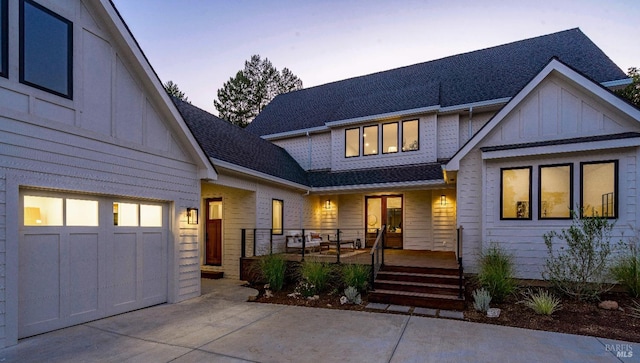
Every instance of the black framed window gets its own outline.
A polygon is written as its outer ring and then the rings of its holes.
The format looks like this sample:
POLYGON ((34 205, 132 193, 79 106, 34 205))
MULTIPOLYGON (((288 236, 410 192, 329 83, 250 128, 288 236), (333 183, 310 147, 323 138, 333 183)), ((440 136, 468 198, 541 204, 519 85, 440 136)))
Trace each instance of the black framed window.
POLYGON ((30 0, 20 0, 20 82, 66 98, 72 99, 72 79, 73 27, 72 22, 30 0))
POLYGON ((390 153, 394 153, 398 152, 398 123, 396 122, 394 123, 388 123, 382 125, 382 153, 385 154, 390 153))
POLYGON ((0 76, 4 77, 8 77, 8 0, 0 0, 0 76))
POLYGON ((418 120, 412 120, 408 121, 402 121, 402 152, 419 150, 419 124, 418 120))
POLYGON ((378 125, 374 125, 372 126, 367 126, 363 128, 363 155, 367 156, 368 155, 374 155, 378 154, 378 125))
POLYGON ((573 164, 559 164, 557 165, 549 165, 539 166, 539 172, 538 215, 539 219, 570 219, 573 206, 573 164))
POLYGON ((276 235, 283 235, 283 200, 273 199, 272 202, 272 233, 276 235))
POLYGON ((360 128, 353 128, 345 130, 345 157, 347 158, 352 157, 356 157, 360 156, 360 128))
POLYGON ((532 168, 530 167, 508 168, 501 169, 501 196, 500 201, 501 219, 531 219, 531 202, 532 195, 531 184, 531 174, 532 168))
POLYGON ((587 162, 581 162, 581 187, 580 208, 582 217, 591 217, 598 216, 608 218, 618 218, 618 160, 611 161, 587 162))

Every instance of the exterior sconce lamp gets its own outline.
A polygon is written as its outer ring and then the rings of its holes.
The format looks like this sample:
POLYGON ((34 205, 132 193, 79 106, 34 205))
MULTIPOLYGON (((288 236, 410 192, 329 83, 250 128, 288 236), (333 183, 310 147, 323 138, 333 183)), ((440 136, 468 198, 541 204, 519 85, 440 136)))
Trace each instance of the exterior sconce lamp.
POLYGON ((198 223, 198 209, 196 208, 187 208, 187 224, 192 225, 197 225, 198 223))
POLYGON ((331 210, 331 203, 330 199, 327 199, 325 202, 325 209, 329 210, 330 208, 331 210))
POLYGON ((446 199, 446 195, 442 194, 440 197, 440 204, 441 206, 445 206, 447 203, 446 199))

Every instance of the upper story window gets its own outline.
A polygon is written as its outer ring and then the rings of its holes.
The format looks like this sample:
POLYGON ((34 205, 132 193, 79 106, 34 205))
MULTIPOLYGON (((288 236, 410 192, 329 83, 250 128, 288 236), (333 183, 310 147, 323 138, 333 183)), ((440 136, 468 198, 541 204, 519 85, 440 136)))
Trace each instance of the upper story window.
POLYGON ((374 155, 378 153, 378 124, 373 126, 367 126, 363 128, 363 155, 374 155))
POLYGON ((382 129, 382 153, 386 154, 387 153, 394 153, 398 152, 398 123, 389 123, 387 124, 383 124, 382 129))
POLYGON ((71 22, 30 0, 20 0, 20 82, 70 99, 72 98, 72 80, 73 26, 71 22))
POLYGON ((531 167, 516 168, 501 169, 501 219, 531 219, 531 167))
POLYGON ((617 218, 618 166, 618 161, 606 161, 604 162, 585 162, 581 163, 581 196, 580 205, 582 213, 582 217, 590 217, 597 216, 609 218, 617 218))
POLYGON ((0 0, 0 76, 7 77, 8 75, 8 0, 0 0))
POLYGON ((394 122, 351 128, 345 130, 345 158, 353 157, 396 153, 400 151, 405 152, 419 150, 419 120, 408 120, 410 121, 394 122), (359 137, 362 129, 362 138, 359 137), (401 148, 398 142, 402 141, 401 148), (361 146, 360 140, 362 140, 362 149, 361 146))
POLYGON ((347 129, 345 133, 345 157, 355 157, 360 156, 360 128, 353 128, 351 129, 347 129))
POLYGON ((418 120, 413 120, 409 121, 403 121, 402 126, 402 151, 413 151, 419 149, 419 125, 418 120))

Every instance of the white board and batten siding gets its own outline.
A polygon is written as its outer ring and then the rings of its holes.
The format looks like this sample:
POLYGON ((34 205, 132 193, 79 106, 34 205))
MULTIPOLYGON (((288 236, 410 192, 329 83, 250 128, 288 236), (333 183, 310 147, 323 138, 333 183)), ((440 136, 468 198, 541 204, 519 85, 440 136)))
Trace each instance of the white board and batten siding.
POLYGON ((639 123, 609 104, 560 77, 551 74, 537 86, 497 124, 479 144, 461 160, 457 179, 459 224, 464 226, 464 250, 465 260, 472 260, 464 265, 475 271, 474 260, 482 247, 494 242, 499 244, 515 257, 516 273, 519 278, 540 279, 547 253, 543 238, 544 233, 569 227, 572 220, 538 220, 539 166, 568 163, 573 165, 573 200, 576 205, 580 202, 580 162, 618 160, 618 216, 614 233, 614 240, 624 234, 628 236, 638 225, 639 206, 637 201, 639 177, 638 163, 640 152, 637 146, 610 147, 611 143, 589 144, 575 144, 561 148, 550 146, 543 149, 516 149, 511 153, 507 151, 495 156, 490 153, 483 156, 480 147, 565 139, 640 131, 639 123), (500 169, 504 168, 532 166, 532 189, 531 210, 532 220, 500 220, 500 169))
POLYGON ((181 130, 166 96, 157 91, 162 87, 154 75, 146 73, 124 41, 117 25, 110 23, 101 4, 78 1, 59 1, 43 0, 37 2, 73 22, 73 99, 66 99, 18 82, 18 7, 12 1, 9 7, 9 76, 0 80, 0 225, 0 347, 16 343, 19 337, 124 311, 112 306, 121 306, 127 294, 113 294, 115 300, 87 299, 85 307, 68 304, 58 310, 63 315, 43 318, 63 321, 62 325, 54 323, 40 328, 25 328, 25 322, 38 320, 38 310, 18 301, 19 292, 29 294, 27 284, 43 283, 44 275, 56 276, 54 271, 33 272, 33 261, 44 261, 40 268, 77 268, 99 274, 72 275, 70 279, 61 275, 56 281, 69 291, 108 275, 102 267, 98 271, 92 263, 73 265, 73 261, 96 261, 121 247, 130 264, 118 273, 129 271, 139 277, 156 274, 167 277, 153 288, 162 292, 146 302, 145 287, 137 287, 135 294, 144 297, 129 306, 135 308, 166 301, 175 302, 199 295, 199 263, 197 251, 197 233, 186 223, 185 208, 199 206, 201 168, 207 167, 197 156, 199 152, 181 130), (44 191, 51 195, 72 196, 76 195, 100 201, 100 226, 84 234, 77 234, 73 228, 56 227, 58 247, 46 237, 50 227, 25 227, 21 215, 22 195, 44 191), (130 201, 162 205, 164 222, 157 232, 114 230, 110 207, 113 201, 130 201), (100 301, 97 310, 81 318, 79 312, 91 311, 89 301, 100 301), (29 253, 29 245, 43 247, 40 252, 29 253), (136 256, 125 251, 136 244, 136 256), (21 212, 7 214, 7 210, 21 212))

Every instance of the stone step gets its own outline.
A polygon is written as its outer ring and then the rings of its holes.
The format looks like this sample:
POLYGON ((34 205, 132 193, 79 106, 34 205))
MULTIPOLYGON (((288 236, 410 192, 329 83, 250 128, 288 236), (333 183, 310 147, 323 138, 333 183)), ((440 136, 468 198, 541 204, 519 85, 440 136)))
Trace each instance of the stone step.
POLYGON ((457 296, 413 292, 377 289, 368 293, 368 298, 369 302, 420 307, 439 309, 456 310, 465 310, 465 301, 457 296))
POLYGON ((387 290, 404 291, 425 293, 432 294, 453 295, 458 296, 460 291, 458 281, 454 284, 425 283, 419 282, 404 281, 384 280, 376 279, 374 286, 377 289, 387 290))

